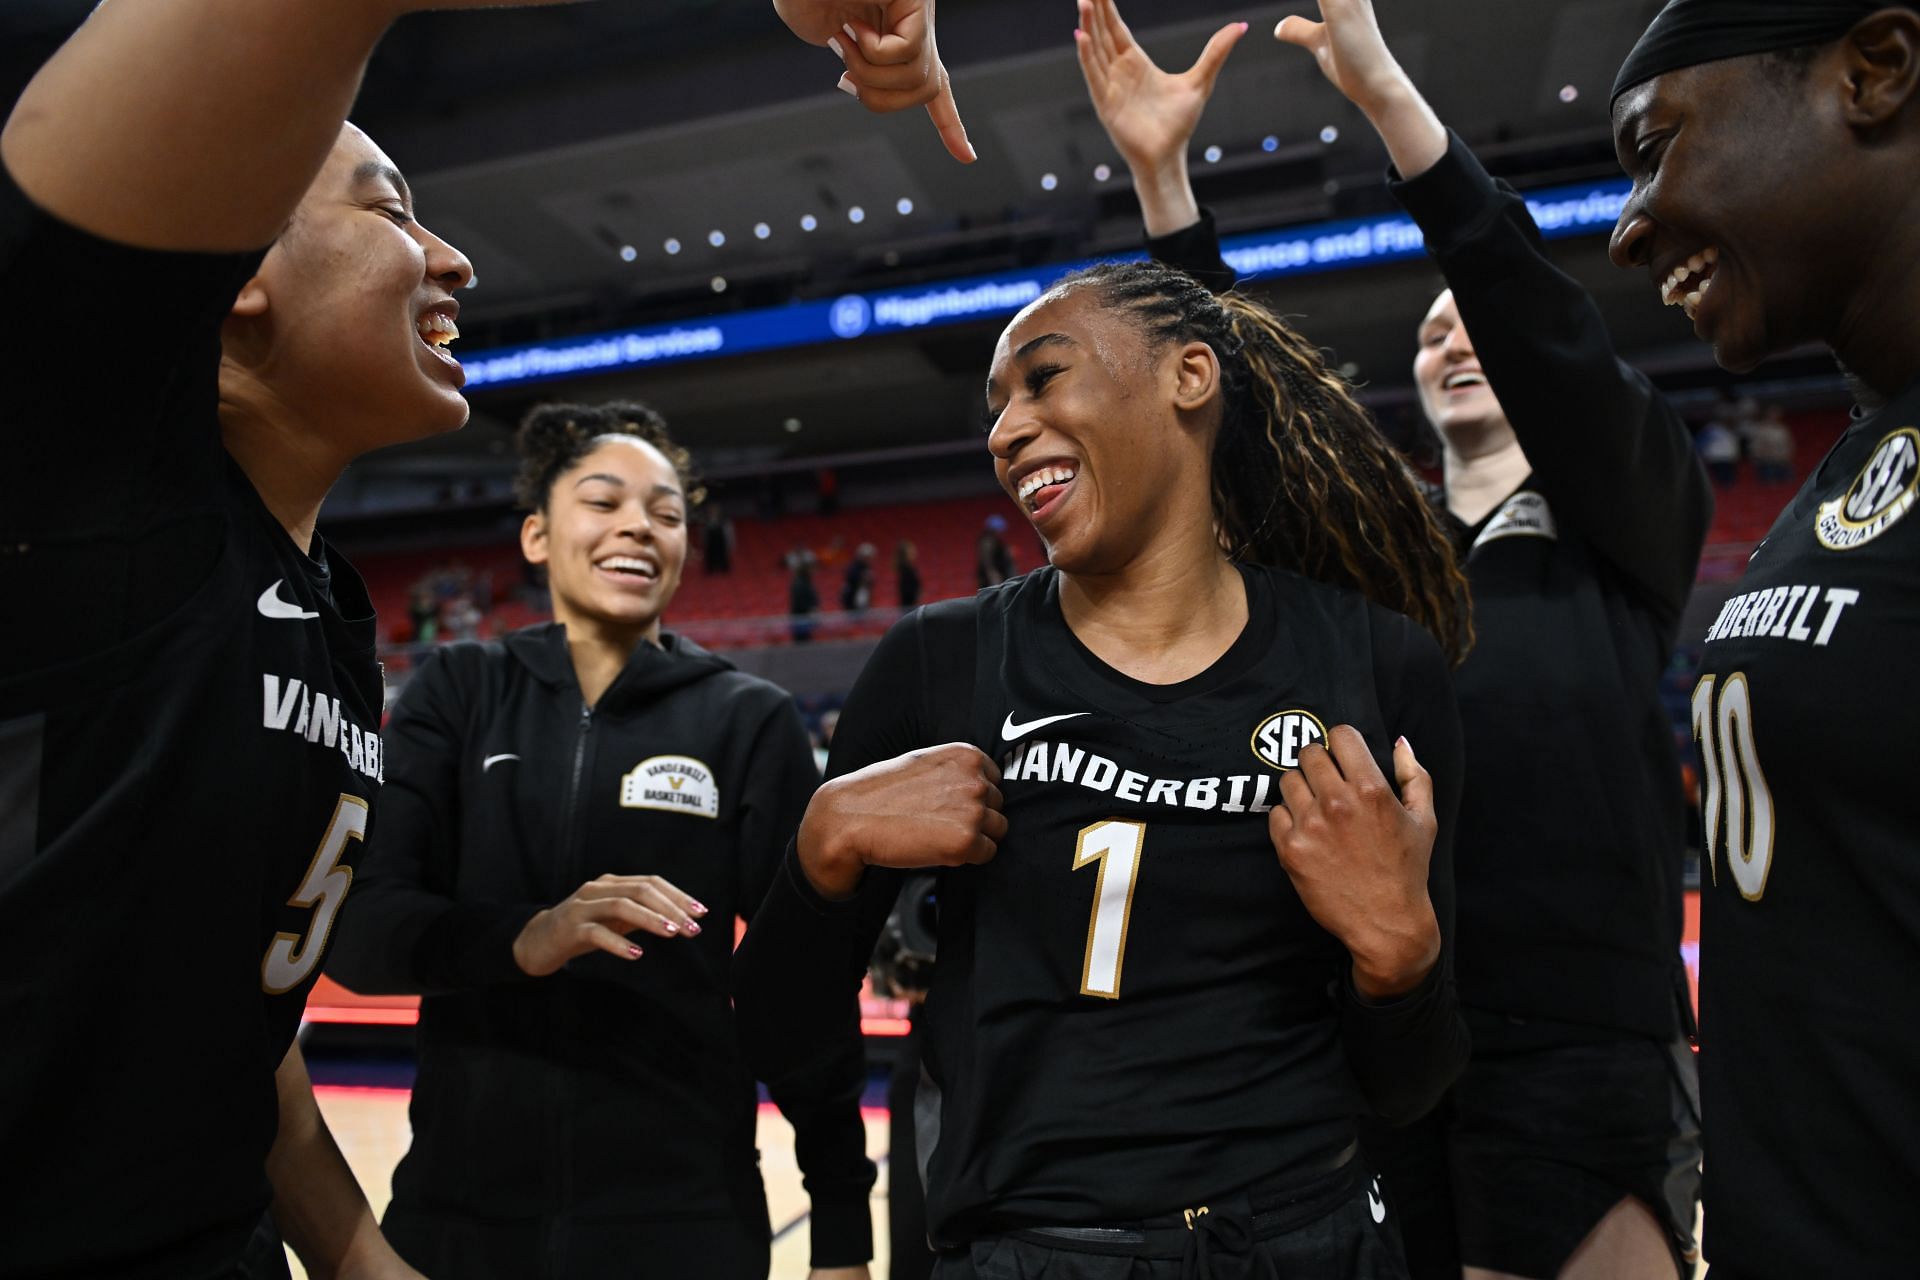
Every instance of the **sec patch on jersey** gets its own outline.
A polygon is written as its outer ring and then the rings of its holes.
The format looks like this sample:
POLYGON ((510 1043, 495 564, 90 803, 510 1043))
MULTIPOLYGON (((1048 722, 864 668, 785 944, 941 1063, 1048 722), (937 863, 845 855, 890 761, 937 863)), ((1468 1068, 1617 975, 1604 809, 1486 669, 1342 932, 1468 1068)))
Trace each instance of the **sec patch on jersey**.
POLYGON ((1916 495, 1916 480, 1920 478, 1920 430, 1903 426, 1882 439, 1859 474, 1840 497, 1821 504, 1816 519, 1816 537, 1829 550, 1848 551, 1870 542, 1898 521, 1912 508, 1916 495))
POLYGON ((717 784, 711 769, 703 762, 685 755, 661 755, 644 759, 622 778, 620 802, 624 808, 648 809, 718 818, 720 805, 717 784))
POLYGON ((1250 740, 1251 751, 1261 763, 1274 770, 1287 771, 1298 767, 1301 752, 1308 746, 1317 742, 1324 743, 1327 737, 1326 725, 1314 713, 1301 709, 1291 709, 1270 715, 1256 727, 1250 740))

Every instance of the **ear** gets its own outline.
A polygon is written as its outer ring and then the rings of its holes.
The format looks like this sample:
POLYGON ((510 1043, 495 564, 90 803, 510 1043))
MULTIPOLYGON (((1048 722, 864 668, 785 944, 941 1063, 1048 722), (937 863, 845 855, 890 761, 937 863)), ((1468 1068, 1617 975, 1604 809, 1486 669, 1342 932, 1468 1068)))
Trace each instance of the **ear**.
POLYGON ((230 310, 230 315, 235 318, 256 319, 266 315, 269 309, 269 300, 264 279, 259 275, 255 275, 246 282, 235 299, 230 310))
POLYGON ((1909 8, 1891 8, 1877 12, 1855 25, 1844 39, 1841 52, 1850 93, 1842 107, 1848 125, 1858 129, 1874 129, 1892 122, 1912 101, 1920 84, 1920 14, 1909 8))
POLYGON ((1209 344, 1195 341, 1184 344, 1177 353, 1174 368, 1174 404, 1179 411, 1190 413, 1204 409, 1220 397, 1221 371, 1218 355, 1209 344))
POLYGON ((520 533, 520 541, 524 559, 531 564, 544 565, 548 560, 547 530, 544 514, 534 511, 524 518, 520 533))

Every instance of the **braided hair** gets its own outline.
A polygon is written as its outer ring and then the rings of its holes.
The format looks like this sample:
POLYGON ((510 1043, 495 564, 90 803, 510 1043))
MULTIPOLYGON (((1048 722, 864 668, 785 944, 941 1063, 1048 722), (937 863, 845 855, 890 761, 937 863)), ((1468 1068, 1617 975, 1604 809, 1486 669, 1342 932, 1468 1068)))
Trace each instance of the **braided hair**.
POLYGON ((706 494, 693 470, 690 453, 671 438, 664 418, 650 407, 637 402, 615 401, 599 405, 556 403, 538 405, 528 412, 516 435, 516 449, 522 461, 516 478, 516 496, 521 506, 528 511, 545 511, 555 482, 610 436, 631 436, 657 449, 675 469, 689 509, 699 506, 706 494))
POLYGON ((1468 589, 1446 534, 1418 481, 1317 349, 1260 302, 1238 293, 1216 296, 1191 276, 1158 262, 1104 263, 1066 276, 1058 290, 1094 289, 1108 307, 1126 312, 1156 351, 1173 342, 1203 341, 1213 349, 1221 367, 1223 411, 1211 462, 1213 511, 1221 543, 1229 558, 1290 570, 1320 581, 1352 588, 1424 625, 1457 665, 1474 639, 1468 589))

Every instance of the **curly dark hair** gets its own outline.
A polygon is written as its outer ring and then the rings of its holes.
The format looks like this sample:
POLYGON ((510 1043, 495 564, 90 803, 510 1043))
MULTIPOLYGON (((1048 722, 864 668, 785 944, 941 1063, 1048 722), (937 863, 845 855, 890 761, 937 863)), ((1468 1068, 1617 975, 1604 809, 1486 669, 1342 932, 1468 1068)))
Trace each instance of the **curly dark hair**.
POLYGON ((1420 483, 1320 352, 1261 302, 1236 292, 1217 297, 1192 276, 1160 262, 1103 263, 1065 277, 1059 289, 1094 288, 1107 306, 1126 312, 1156 351, 1173 342, 1201 341, 1213 348, 1222 369, 1223 413, 1212 456, 1212 506, 1228 558, 1291 570, 1321 581, 1352 588, 1425 626, 1457 665, 1473 645, 1469 589, 1448 538, 1420 483))
POLYGON ((590 453, 605 436, 633 436, 658 449, 675 469, 690 511, 706 497, 687 450, 671 438, 664 418, 648 405, 629 401, 614 401, 596 405, 552 403, 538 405, 528 412, 516 434, 516 449, 521 460, 516 480, 516 496, 521 506, 530 511, 545 511, 556 479, 590 453))

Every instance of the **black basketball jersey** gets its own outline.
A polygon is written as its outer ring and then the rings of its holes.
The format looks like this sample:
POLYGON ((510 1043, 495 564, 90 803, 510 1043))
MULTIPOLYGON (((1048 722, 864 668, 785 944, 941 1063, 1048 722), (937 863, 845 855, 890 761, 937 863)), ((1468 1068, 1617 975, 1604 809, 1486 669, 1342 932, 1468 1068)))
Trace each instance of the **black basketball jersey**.
POLYGON ((215 394, 220 319, 259 255, 165 255, 110 245, 52 221, 0 183, 0 280, 9 308, 0 353, 2 595, 0 642, 12 659, 0 679, 0 883, 0 1141, 9 1171, 0 1205, 0 1273, 189 1277, 227 1274, 270 1199, 263 1164, 277 1131, 274 1071, 288 1051, 351 876, 382 767, 372 611, 358 577, 339 556, 303 554, 219 444, 215 394), (151 284, 150 332, 108 376, 82 367, 100 345, 76 343, 88 305, 151 284))
POLYGON ((1706 1144, 1707 1251, 1718 1275, 1912 1276, 1920 1250, 1920 1218, 1912 1211, 1920 1167, 1920 1010, 1912 979, 1920 970, 1920 836, 1910 798, 1916 759, 1914 660, 1920 652, 1920 515, 1912 514, 1920 473, 1920 383, 1882 410, 1852 425, 1772 526, 1735 593, 1708 631, 1691 713, 1701 763, 1706 869, 1701 956, 1702 1091, 1706 1144))
MULTIPOLYGON (((935 1240, 954 1243, 1029 1225, 1103 1225, 1172 1213, 1255 1183, 1305 1179, 1349 1156, 1358 1116, 1391 1095, 1429 1104, 1464 1062, 1463 1034, 1443 967, 1409 997, 1370 1007, 1351 992, 1345 948, 1309 917, 1275 855, 1266 818, 1301 750, 1343 722, 1361 730, 1389 778, 1391 742, 1404 732, 1434 776, 1442 824, 1430 887, 1445 930, 1450 926, 1450 825, 1460 785, 1459 730, 1438 645, 1411 623, 1356 596, 1277 571, 1246 570, 1250 620, 1234 645, 1204 672, 1174 685, 1147 685, 1111 669, 1075 639, 1059 612, 1058 573, 1045 568, 964 601, 932 606, 894 628, 860 679, 839 721, 829 773, 836 776, 917 747, 968 740, 1000 762, 1008 833, 990 863, 941 873, 937 970, 924 1014, 925 1071, 919 1096, 929 1223, 935 1240)), ((834 1020, 831 943, 804 913, 832 915, 793 868, 786 899, 777 884, 743 949, 741 1013, 764 1058, 808 1059, 811 1025, 834 1020)), ((851 949, 863 958, 878 922, 870 912, 851 949)), ((870 871, 863 895, 890 895, 895 882, 870 871)))

